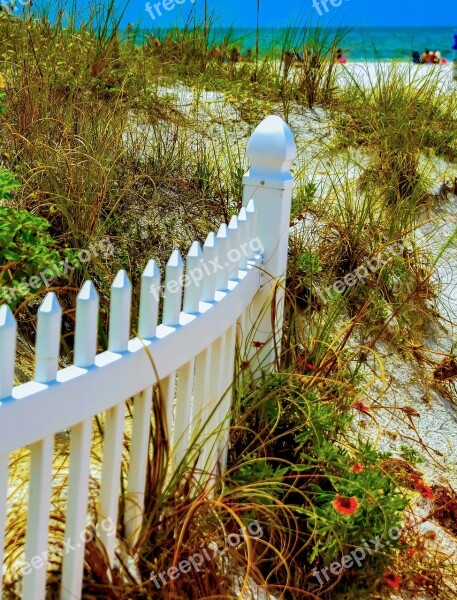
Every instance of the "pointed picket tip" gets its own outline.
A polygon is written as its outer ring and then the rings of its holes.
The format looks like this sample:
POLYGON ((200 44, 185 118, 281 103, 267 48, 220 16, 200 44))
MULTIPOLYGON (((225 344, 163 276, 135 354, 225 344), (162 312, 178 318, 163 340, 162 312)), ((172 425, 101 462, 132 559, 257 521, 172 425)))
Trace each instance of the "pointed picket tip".
POLYGON ((15 318, 9 306, 5 305, 0 307, 0 329, 15 329, 17 325, 15 318))
POLYGON ((77 296, 77 301, 94 302, 98 302, 99 298, 99 295, 92 281, 89 280, 85 282, 77 296))
POLYGON ((228 228, 226 224, 224 223, 220 225, 217 235, 217 238, 224 238, 228 237, 228 228))
POLYGON ((179 250, 175 249, 171 254, 171 255, 167 263, 167 267, 182 267, 183 265, 184 264, 180 253, 179 250))
POLYGON ((54 313, 61 313, 61 307, 58 301, 56 294, 53 292, 49 292, 44 299, 39 308, 39 313, 45 313, 49 314, 54 313))
POLYGON ((228 229, 238 229, 238 219, 236 215, 235 215, 231 217, 228 227, 228 229))
POLYGON ((248 202, 246 208, 246 210, 248 213, 252 213, 256 212, 256 208, 254 199, 252 197, 248 202))
POLYGON ((99 300, 99 296, 95 287, 92 281, 86 281, 80 291, 77 297, 76 320, 74 350, 74 365, 78 367, 85 368, 92 366, 94 363, 97 350, 98 319, 99 300))
POLYGON ((125 270, 119 270, 115 278, 111 287, 114 288, 119 289, 126 288, 124 289, 129 289, 131 288, 131 284, 127 274, 125 270))
POLYGON ((214 232, 210 232, 207 236, 207 237, 204 244, 204 249, 207 248, 213 248, 216 246, 217 242, 217 237, 215 233, 214 232))
POLYGON ((246 207, 243 206, 240 210, 238 216, 238 221, 241 222, 247 221, 248 216, 246 207))
POLYGON ((198 241, 194 241, 187 255, 188 258, 198 258, 202 257, 202 250, 199 242, 198 241))
POLYGON ((150 260, 149 260, 143 272, 142 276, 146 278, 155 279, 160 279, 160 271, 157 264, 156 260, 152 259, 150 260))
POLYGON ((246 154, 250 161, 252 166, 259 167, 270 167, 273 165, 279 167, 283 164, 285 168, 297 155, 297 150, 293 134, 289 127, 283 119, 276 115, 269 115, 255 129, 248 143, 246 154))

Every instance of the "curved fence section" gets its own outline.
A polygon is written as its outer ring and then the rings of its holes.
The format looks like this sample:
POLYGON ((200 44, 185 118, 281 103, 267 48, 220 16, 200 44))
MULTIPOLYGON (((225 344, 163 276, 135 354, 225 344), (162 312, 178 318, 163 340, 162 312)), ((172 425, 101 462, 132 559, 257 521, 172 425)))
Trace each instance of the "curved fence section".
MULTIPOLYGON (((23 599, 45 599, 55 435, 69 431, 69 466, 66 487, 65 540, 79 540, 87 527, 93 418, 99 416, 103 421, 103 455, 99 481, 98 520, 111 523, 117 529, 127 401, 133 398, 124 525, 130 544, 134 544, 141 529, 144 513, 144 497, 150 441, 151 415, 155 386, 160 390, 168 434, 170 473, 181 465, 197 435, 204 433, 196 459, 201 473, 211 477, 216 468, 223 470, 229 437, 230 391, 237 355, 236 348, 249 331, 253 341, 250 359, 258 361, 257 369, 270 368, 281 336, 283 291, 280 285, 286 269, 292 177, 289 169, 296 152, 291 132, 279 117, 269 117, 260 124, 249 141, 247 153, 252 165, 244 180, 245 190, 244 206, 230 222, 209 234, 203 247, 195 241, 184 260, 176 249, 170 257, 162 280, 155 260, 149 260, 142 277, 139 313, 131 323, 132 288, 126 272, 118 272, 111 287, 108 350, 97 355, 98 295, 92 281, 85 282, 77 298, 73 366, 58 370, 62 313, 55 294, 48 293, 38 311, 34 381, 13 387, 17 322, 7 305, 0 308, 0 565, 4 564, 4 541, 8 509, 8 471, 11 454, 28 446, 30 453, 28 513, 24 559, 21 570, 23 599), (273 297, 276 304, 274 324, 266 307, 273 297), (131 325, 139 335, 130 340, 131 325)), ((85 548, 83 542, 62 557, 61 599, 81 598, 85 548)), ((98 535, 109 563, 113 563, 117 537, 106 527, 98 535)))

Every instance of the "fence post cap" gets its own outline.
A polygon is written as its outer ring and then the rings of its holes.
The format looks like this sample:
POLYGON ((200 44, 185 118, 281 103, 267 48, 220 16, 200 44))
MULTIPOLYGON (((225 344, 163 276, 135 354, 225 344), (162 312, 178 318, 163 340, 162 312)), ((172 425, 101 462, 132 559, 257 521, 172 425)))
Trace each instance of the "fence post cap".
POLYGON ((289 127, 282 118, 276 115, 272 115, 265 118, 257 127, 254 131, 248 143, 246 154, 250 160, 251 164, 256 170, 260 168, 265 168, 269 170, 278 170, 282 172, 289 167, 291 161, 295 159, 297 155, 297 150, 293 134, 289 127))

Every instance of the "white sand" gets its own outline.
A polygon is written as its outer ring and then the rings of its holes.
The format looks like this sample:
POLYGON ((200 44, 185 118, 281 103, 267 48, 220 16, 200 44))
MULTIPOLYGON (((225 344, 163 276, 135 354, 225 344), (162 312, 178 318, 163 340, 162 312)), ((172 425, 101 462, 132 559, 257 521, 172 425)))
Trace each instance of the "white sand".
POLYGON ((402 74, 405 78, 415 82, 419 82, 428 77, 436 77, 448 88, 457 90, 457 82, 453 81, 453 64, 449 63, 441 65, 417 65, 412 63, 398 62, 363 63, 357 62, 339 65, 340 71, 338 78, 338 83, 343 86, 355 80, 360 85, 367 87, 380 79, 386 81, 393 72, 402 74))

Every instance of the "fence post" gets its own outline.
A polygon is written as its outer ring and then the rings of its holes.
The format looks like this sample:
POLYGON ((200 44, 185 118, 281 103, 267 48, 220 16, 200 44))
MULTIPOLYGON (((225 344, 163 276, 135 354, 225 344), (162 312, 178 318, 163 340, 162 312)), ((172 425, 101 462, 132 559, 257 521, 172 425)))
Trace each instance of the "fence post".
POLYGON ((268 116, 256 128, 249 141, 246 154, 250 162, 250 167, 243 180, 244 186, 244 198, 243 203, 246 207, 250 200, 254 199, 257 212, 256 240, 251 240, 252 244, 256 243, 263 255, 262 274, 262 287, 253 302, 248 320, 246 336, 251 342, 253 348, 260 348, 254 357, 251 351, 251 365, 257 374, 262 369, 272 369, 275 356, 275 346, 279 352, 283 319, 284 287, 287 265, 291 202, 294 179, 290 170, 291 164, 297 155, 296 147, 293 135, 287 124, 278 116, 268 116))

